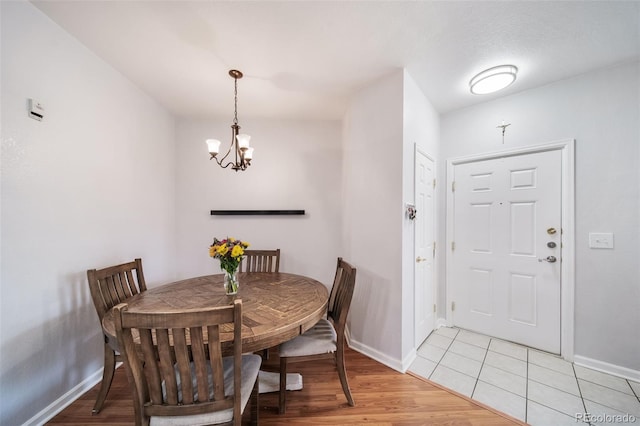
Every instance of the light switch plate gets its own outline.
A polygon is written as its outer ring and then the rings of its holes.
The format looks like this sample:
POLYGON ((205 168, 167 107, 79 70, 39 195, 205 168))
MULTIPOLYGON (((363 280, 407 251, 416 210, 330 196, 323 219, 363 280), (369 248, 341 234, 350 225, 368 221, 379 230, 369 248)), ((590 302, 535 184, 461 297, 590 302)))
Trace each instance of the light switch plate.
POLYGON ((608 249, 614 249, 614 237, 613 233, 589 233, 589 248, 608 249))

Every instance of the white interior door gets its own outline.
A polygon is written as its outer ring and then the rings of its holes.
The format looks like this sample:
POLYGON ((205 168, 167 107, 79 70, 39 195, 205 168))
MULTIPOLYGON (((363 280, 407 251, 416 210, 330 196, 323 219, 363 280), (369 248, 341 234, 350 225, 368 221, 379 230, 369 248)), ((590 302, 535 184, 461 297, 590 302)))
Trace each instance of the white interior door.
POLYGON ((562 180, 562 160, 560 151, 553 150, 460 164, 454 167, 453 208, 453 231, 449 274, 451 294, 453 325, 560 354, 562 180))
POLYGON ((415 164, 415 194, 416 214, 414 230, 414 242, 415 266, 414 270, 415 332, 415 345, 416 349, 422 343, 433 329, 435 321, 434 282, 434 187, 435 183, 434 162, 427 156, 416 149, 415 164))

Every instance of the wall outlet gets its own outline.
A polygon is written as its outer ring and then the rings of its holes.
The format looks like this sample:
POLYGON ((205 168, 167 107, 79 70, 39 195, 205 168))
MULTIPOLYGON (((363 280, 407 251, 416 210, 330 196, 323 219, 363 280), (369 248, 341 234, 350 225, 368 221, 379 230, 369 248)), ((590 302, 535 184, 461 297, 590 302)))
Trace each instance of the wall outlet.
POLYGON ((613 233, 589 233, 589 248, 606 249, 614 249, 614 237, 613 233))

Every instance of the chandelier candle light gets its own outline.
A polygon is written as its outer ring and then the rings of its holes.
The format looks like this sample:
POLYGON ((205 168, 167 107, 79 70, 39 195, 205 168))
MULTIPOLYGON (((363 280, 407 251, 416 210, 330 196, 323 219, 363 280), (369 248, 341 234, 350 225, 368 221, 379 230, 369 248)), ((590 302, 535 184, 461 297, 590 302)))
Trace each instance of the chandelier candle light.
POLYGON ((239 267, 244 255, 244 251, 249 245, 249 243, 229 237, 227 239, 221 240, 214 238, 213 244, 209 248, 209 253, 210 257, 220 259, 220 267, 224 273, 224 286, 226 295, 233 295, 237 293, 239 286, 237 274, 239 267))
POLYGON ((234 115, 233 124, 231 125, 232 135, 231 145, 224 156, 220 159, 217 157, 219 153, 221 142, 215 139, 207 139, 206 141, 210 155, 210 159, 215 159, 219 166, 223 168, 231 167, 236 172, 240 170, 244 171, 250 165, 253 154, 253 149, 249 144, 251 136, 244 134, 239 134, 240 126, 238 125, 237 110, 238 97, 237 92, 237 87, 238 79, 243 77, 242 71, 234 70, 230 70, 229 74, 234 80, 234 115), (223 165, 232 150, 234 153, 235 161, 230 161, 223 165))

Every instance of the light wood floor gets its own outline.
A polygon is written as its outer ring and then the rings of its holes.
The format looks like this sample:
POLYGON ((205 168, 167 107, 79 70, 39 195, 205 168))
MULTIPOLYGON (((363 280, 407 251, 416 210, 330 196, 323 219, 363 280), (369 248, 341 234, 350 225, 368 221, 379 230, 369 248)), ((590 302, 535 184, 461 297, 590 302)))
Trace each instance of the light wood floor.
MULTIPOLYGON (((287 396, 287 411, 285 415, 277 415, 277 393, 260 394, 260 425, 306 425, 315 424, 338 425, 446 425, 511 426, 524 424, 482 406, 476 402, 456 395, 422 379, 406 374, 399 373, 353 350, 348 350, 346 360, 349 382, 357 407, 348 407, 332 362, 322 362, 297 364, 293 367, 304 375, 304 390, 289 392, 287 396)), ((97 385, 51 420, 47 425, 133 425, 133 409, 130 399, 130 392, 124 370, 122 366, 117 371, 103 410, 97 416, 92 416, 91 412, 98 390, 97 385)), ((277 354, 270 357, 269 364, 277 362, 277 354)))

